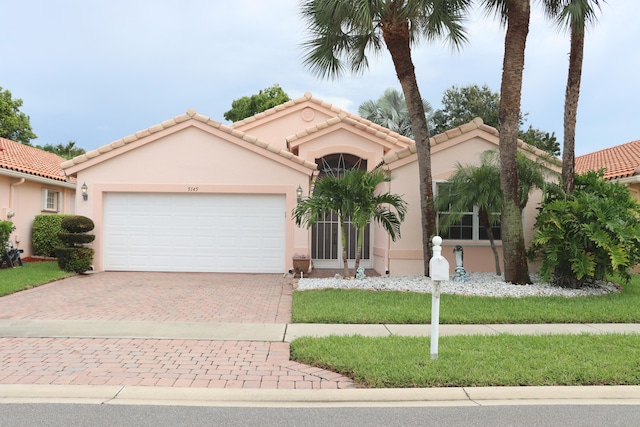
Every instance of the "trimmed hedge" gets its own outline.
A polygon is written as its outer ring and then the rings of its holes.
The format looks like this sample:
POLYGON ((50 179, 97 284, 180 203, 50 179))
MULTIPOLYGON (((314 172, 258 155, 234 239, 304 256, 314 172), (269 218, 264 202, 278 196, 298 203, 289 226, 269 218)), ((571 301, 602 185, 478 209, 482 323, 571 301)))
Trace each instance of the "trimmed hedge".
POLYGON ((61 226, 62 230, 64 230, 69 233, 84 233, 92 231, 94 228, 94 223, 90 218, 82 216, 69 216, 62 219, 61 226))
POLYGON ((94 249, 79 247, 70 247, 66 248, 57 248, 56 251, 57 259, 59 267, 64 271, 69 272, 81 273, 90 270, 94 254, 94 249))
POLYGON ((93 241, 95 237, 93 234, 84 234, 94 229, 94 224, 92 220, 83 216, 70 216, 63 219, 61 223, 62 232, 58 233, 59 238, 63 244, 55 250, 58 263, 61 270, 69 272, 81 273, 91 269, 92 262, 95 250, 81 246, 93 241))
POLYGON ((62 231, 61 223, 64 218, 72 216, 67 214, 50 214, 48 215, 38 215, 34 218, 32 241, 34 249, 34 254, 39 256, 54 257, 56 248, 64 245, 58 236, 58 233, 62 231))

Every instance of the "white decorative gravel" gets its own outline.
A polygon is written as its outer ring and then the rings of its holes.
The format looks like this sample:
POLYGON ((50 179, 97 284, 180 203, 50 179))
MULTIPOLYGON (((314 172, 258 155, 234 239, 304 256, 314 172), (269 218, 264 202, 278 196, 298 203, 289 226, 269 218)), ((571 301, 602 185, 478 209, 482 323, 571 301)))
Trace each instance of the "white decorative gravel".
MULTIPOLYGON (((534 283, 530 285, 516 285, 505 282, 503 276, 498 276, 492 273, 467 273, 469 282, 442 281, 440 287, 441 293, 450 294, 497 297, 552 296, 562 296, 569 297, 593 295, 603 295, 614 292, 618 292, 618 288, 611 282, 603 282, 593 286, 579 289, 570 289, 539 283, 538 278, 534 276, 531 277, 534 283)), ((327 288, 372 290, 381 291, 404 291, 424 293, 432 293, 433 283, 429 277, 419 276, 396 276, 368 277, 364 279, 307 278, 301 278, 298 283, 297 290, 323 289, 327 288)))

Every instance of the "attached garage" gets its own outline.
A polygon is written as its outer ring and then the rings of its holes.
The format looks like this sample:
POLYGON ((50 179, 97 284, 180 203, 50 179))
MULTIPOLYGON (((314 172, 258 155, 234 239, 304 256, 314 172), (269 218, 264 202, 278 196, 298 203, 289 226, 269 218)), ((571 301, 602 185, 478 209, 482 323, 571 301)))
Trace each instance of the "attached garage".
POLYGON ((120 271, 215 272, 278 273, 286 272, 285 207, 285 195, 259 194, 150 193, 104 193, 103 270, 120 271))

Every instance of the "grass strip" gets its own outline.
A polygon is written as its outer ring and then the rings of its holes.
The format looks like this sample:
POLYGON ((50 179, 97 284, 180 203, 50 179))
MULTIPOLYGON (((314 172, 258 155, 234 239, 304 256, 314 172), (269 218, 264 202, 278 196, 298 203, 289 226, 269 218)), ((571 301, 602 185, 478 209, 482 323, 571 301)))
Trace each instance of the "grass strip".
MULTIPOLYGON (((445 294, 441 295, 440 314, 440 324, 520 324, 545 323, 640 323, 640 275, 634 275, 629 283, 622 285, 622 292, 601 296, 571 297, 542 297, 504 298, 454 295, 445 294)), ((381 323, 402 324, 423 324, 430 323, 431 315, 431 294, 407 292, 326 289, 318 290, 293 291, 292 319, 294 323, 358 323, 375 324, 381 323)))
POLYGON ((333 371, 352 378, 362 386, 373 388, 507 386, 596 385, 640 385, 640 335, 607 334, 601 335, 552 335, 518 336, 502 334, 489 336, 485 335, 441 337, 439 343, 439 357, 435 360, 430 359, 430 339, 426 337, 388 337, 334 336, 320 338, 304 337, 294 340, 291 344, 291 356, 292 360, 333 371))
POLYGON ((26 263, 21 267, 0 269, 0 296, 2 296, 41 285, 56 280, 74 275, 74 273, 69 273, 61 271, 58 266, 57 262, 40 262, 26 263))

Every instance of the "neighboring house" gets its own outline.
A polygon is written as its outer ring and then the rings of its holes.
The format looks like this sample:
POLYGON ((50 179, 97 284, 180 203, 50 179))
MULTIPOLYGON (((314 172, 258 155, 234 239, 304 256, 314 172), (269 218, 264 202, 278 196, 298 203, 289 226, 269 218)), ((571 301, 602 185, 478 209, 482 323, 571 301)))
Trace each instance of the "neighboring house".
MULTIPOLYGON (((419 210, 417 162, 414 141, 306 94, 301 97, 228 126, 190 110, 186 113, 65 162, 61 165, 68 175, 87 185, 87 200, 76 194, 76 213, 92 218, 96 224, 94 265, 97 270, 282 273, 292 268, 292 257, 297 254, 311 255, 315 268, 341 268, 342 252, 338 219, 329 214, 310 230, 295 226, 291 213, 297 202, 298 190, 306 197, 319 176, 353 167, 371 170, 376 167, 390 168, 393 179, 387 186, 392 192, 402 195, 409 204, 407 219, 402 226, 402 238, 395 243, 376 225, 366 232, 362 266, 396 275, 422 273, 422 237, 419 210)), ((456 162, 469 163, 478 161, 480 151, 498 147, 498 132, 477 120, 432 138, 433 181, 445 180, 454 172, 456 162)), ((470 211, 463 240, 445 240, 445 255, 454 266, 452 245, 463 244, 465 251, 465 266, 470 271, 492 271, 493 259, 488 242, 478 235, 477 215, 470 211)), ((538 197, 532 197, 524 216, 528 239, 535 219, 538 197)), ((348 251, 353 258, 355 237, 350 235, 348 251)), ((531 155, 542 155, 541 151, 530 147, 531 155)))
POLYGON ((607 180, 616 181, 629 187, 630 191, 636 199, 640 200, 640 140, 636 140, 628 143, 601 150, 581 156, 576 157, 575 162, 575 169, 576 173, 584 173, 591 170, 596 171, 600 169, 604 169, 604 178, 607 180))
POLYGON ((76 183, 67 178, 60 165, 65 159, 51 153, 7 139, 0 138, 0 219, 13 222, 16 228, 10 238, 16 247, 24 250, 23 256, 33 255, 32 240, 32 227, 35 216, 41 214, 73 213, 76 183))

